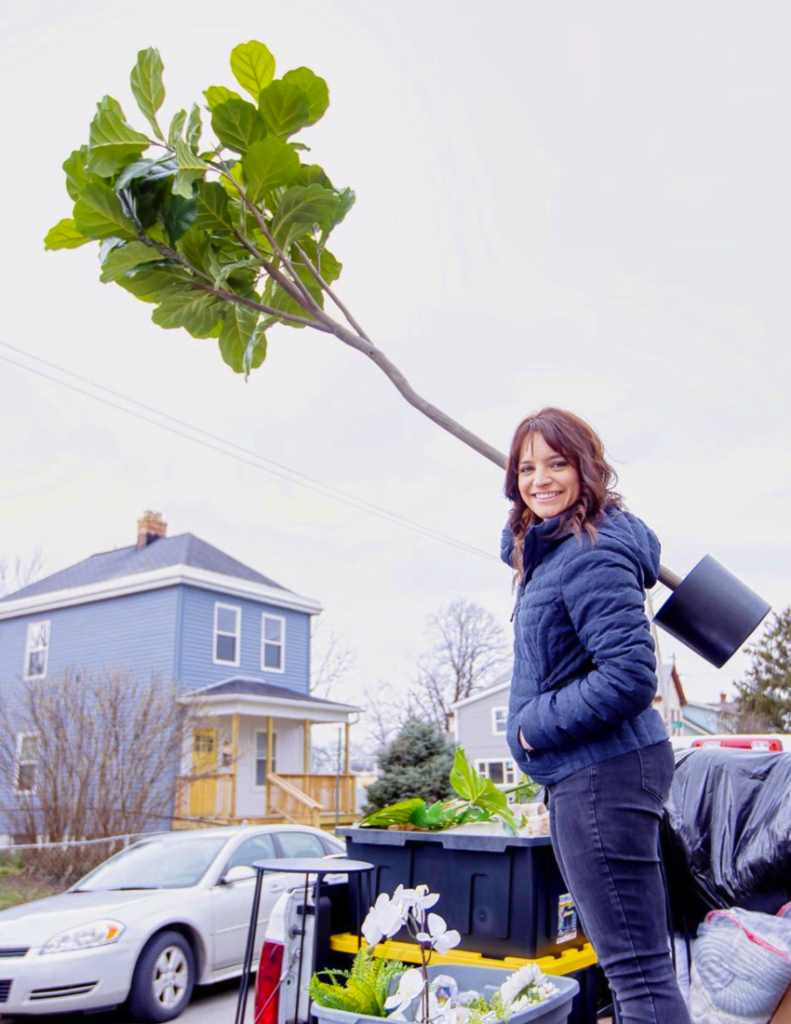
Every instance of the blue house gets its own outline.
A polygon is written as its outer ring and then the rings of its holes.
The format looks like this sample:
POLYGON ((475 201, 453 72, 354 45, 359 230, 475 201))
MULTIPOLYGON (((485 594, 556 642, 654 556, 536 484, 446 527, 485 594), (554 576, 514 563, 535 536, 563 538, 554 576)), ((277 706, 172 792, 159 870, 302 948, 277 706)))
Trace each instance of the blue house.
MULTIPOLYGON (((6 698, 22 680, 54 678, 65 672, 97 672, 117 668, 176 684, 193 713, 189 736, 185 736, 174 792, 174 823, 299 820, 318 824, 335 820, 337 793, 341 817, 350 821, 354 811, 354 777, 349 774, 349 724, 356 707, 313 697, 310 692, 310 619, 321 612, 319 601, 293 592, 190 533, 169 537, 160 513, 147 511, 139 522, 135 545, 95 555, 0 599, 0 685, 6 698), (310 774, 310 730, 313 723, 339 723, 345 727, 346 762, 339 789, 336 777, 310 774)), ((17 736, 16 792, 35 786, 36 742, 34 735, 17 736)))

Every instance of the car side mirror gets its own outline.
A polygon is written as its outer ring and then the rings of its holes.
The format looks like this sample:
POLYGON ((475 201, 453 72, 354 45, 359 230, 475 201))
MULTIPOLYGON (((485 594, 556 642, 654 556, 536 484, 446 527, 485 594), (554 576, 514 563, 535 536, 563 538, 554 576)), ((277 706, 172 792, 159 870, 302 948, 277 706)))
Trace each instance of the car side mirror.
POLYGON ((226 871, 220 880, 220 884, 231 884, 236 882, 254 879, 256 875, 255 869, 245 865, 235 865, 226 871))

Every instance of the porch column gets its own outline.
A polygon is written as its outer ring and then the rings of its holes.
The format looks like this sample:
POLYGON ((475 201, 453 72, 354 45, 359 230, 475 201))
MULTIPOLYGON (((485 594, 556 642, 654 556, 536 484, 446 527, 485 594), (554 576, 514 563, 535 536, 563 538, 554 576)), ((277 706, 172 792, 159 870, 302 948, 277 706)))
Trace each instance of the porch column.
POLYGON ((350 733, 351 723, 346 720, 345 727, 345 738, 344 761, 344 772, 347 776, 350 772, 350 733))
POLYGON ((273 726, 273 720, 272 716, 267 716, 267 736, 266 767, 267 778, 266 787, 266 813, 269 814, 270 810, 270 794, 271 786, 269 780, 269 776, 272 771, 273 726))
POLYGON ((310 743, 311 739, 310 728, 310 720, 303 720, 303 774, 307 777, 310 773, 310 743))
POLYGON ((238 765, 239 743, 239 730, 240 720, 238 712, 232 715, 232 733, 231 748, 232 770, 231 798, 230 815, 232 820, 236 818, 237 800, 237 785, 238 765))

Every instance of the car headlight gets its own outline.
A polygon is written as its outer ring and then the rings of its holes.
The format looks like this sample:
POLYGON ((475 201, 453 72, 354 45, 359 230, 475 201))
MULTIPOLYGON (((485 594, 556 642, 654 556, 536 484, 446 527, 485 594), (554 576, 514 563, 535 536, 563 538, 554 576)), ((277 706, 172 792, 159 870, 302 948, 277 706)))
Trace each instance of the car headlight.
POLYGON ((109 944, 118 940, 125 929, 121 923, 108 919, 104 919, 62 931, 51 938, 42 946, 41 953, 45 954, 87 949, 109 944))

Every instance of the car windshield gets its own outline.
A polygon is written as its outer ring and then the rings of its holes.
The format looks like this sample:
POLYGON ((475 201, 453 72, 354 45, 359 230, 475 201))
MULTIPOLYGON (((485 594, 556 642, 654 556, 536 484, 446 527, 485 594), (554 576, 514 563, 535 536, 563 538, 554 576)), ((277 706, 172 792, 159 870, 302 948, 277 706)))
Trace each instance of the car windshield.
POLYGON ((74 886, 73 891, 101 891, 131 889, 181 888, 197 884, 215 857, 228 840, 221 836, 188 838, 164 836, 137 843, 116 855, 92 871, 74 886))

